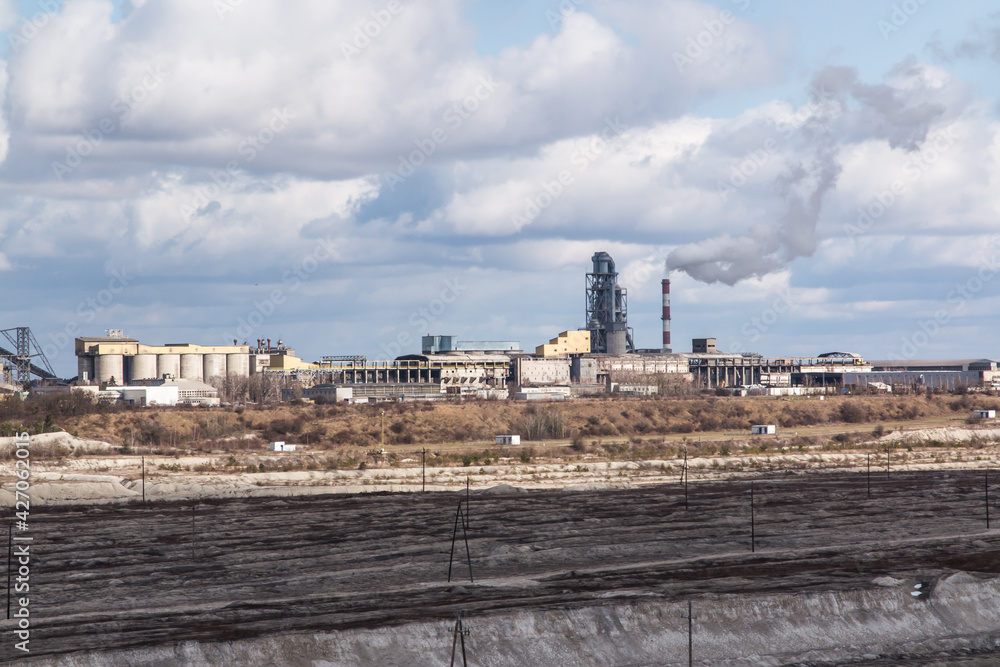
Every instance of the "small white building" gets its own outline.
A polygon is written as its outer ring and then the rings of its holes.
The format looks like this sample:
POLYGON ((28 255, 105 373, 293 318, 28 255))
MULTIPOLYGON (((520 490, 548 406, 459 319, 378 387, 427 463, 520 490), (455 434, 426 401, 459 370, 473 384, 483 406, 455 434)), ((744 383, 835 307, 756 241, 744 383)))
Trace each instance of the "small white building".
POLYGON ((520 435, 495 435, 495 445, 520 445, 520 435))
POLYGON ((996 410, 973 410, 973 417, 981 419, 996 419, 996 410))
POLYGON ((751 433, 754 435, 763 435, 776 434, 776 425, 751 425, 751 433))
POLYGON ((289 444, 282 441, 270 442, 270 451, 275 452, 293 452, 296 448, 296 444, 289 444))

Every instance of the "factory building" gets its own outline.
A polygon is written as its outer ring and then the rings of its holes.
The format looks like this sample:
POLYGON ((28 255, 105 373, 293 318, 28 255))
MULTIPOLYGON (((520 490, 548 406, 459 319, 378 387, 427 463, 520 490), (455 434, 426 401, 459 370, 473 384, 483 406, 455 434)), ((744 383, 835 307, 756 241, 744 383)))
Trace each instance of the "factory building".
POLYGON ((427 335, 422 337, 422 354, 442 354, 456 352, 487 354, 508 354, 521 352, 520 343, 516 341, 458 341, 455 336, 443 335, 427 335))
POLYGON ((105 337, 82 337, 75 340, 75 348, 78 364, 78 382, 82 384, 93 382, 125 385, 140 380, 161 379, 165 376, 184 379, 203 380, 215 377, 238 376, 245 377, 250 374, 250 347, 245 345, 219 346, 204 346, 189 344, 171 344, 160 346, 145 345, 116 331, 112 331, 105 337))
POLYGON ((536 347, 535 355, 545 358, 566 357, 571 355, 588 354, 591 349, 591 332, 586 330, 576 330, 572 331, 564 331, 547 343, 536 347))

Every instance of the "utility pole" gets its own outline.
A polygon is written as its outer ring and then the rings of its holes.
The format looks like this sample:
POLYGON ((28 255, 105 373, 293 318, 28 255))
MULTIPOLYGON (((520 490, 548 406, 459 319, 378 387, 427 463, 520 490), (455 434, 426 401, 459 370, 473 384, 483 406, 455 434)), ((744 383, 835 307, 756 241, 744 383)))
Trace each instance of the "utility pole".
POLYGON ((463 627, 462 620, 462 611, 457 611, 457 623, 452 630, 454 634, 453 644, 450 667, 454 667, 456 650, 460 638, 461 641, 463 667, 468 667, 464 638, 470 633, 470 628, 463 627))
POLYGON ((694 617, 692 613, 692 603, 689 599, 688 604, 688 608, 687 615, 682 617, 688 619, 688 643, 689 663, 689 667, 693 667, 693 623, 694 617))
POLYGON ((688 490, 688 484, 689 470, 687 460, 687 448, 685 447, 684 455, 683 474, 684 483, 685 503, 685 507, 686 511, 689 507, 688 490))

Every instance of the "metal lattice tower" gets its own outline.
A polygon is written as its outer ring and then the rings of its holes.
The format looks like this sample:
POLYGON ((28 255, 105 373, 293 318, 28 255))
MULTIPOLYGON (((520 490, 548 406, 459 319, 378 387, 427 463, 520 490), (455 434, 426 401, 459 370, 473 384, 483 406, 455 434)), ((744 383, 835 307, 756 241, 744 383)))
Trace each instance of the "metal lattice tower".
POLYGON ((618 354, 635 350, 627 322, 627 290, 617 284, 618 275, 613 258, 607 252, 597 252, 592 256, 593 272, 586 274, 586 327, 591 333, 591 352, 618 354))
POLYGON ((13 348, 14 353, 0 346, 0 358, 9 366, 14 368, 16 383, 21 386, 29 384, 32 375, 45 379, 56 379, 55 373, 37 341, 28 327, 17 327, 0 331, 13 348), (32 360, 37 358, 40 365, 36 365, 32 360))

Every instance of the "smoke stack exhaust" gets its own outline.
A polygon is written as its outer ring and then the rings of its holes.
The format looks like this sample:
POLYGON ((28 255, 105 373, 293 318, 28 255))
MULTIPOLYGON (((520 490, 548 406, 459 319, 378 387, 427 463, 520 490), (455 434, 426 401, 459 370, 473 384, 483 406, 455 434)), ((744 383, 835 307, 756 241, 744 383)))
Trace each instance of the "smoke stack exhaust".
POLYGON ((661 284, 662 286, 662 351, 666 353, 671 353, 671 341, 670 322, 671 318, 670 311, 670 279, 663 279, 661 284))

